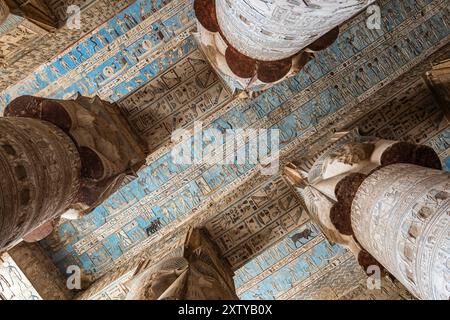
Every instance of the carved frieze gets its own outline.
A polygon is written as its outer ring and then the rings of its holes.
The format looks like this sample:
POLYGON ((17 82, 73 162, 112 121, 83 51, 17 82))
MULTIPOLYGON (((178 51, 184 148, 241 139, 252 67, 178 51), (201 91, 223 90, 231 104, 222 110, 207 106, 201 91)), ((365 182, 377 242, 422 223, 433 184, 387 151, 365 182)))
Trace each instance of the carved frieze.
POLYGON ((240 52, 252 58, 265 61, 274 61, 284 59, 296 54, 335 27, 344 22, 374 1, 362 0, 348 0, 342 1, 334 0, 322 1, 324 0, 290 1, 285 0, 277 1, 243 0, 215 0, 218 24, 227 41, 240 52))

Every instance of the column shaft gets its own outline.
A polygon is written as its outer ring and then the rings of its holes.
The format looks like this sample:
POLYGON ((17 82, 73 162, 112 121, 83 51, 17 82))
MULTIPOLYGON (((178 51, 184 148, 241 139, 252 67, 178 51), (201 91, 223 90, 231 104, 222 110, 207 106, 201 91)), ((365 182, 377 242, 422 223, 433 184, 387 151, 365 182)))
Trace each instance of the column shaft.
POLYGON ((242 54, 255 59, 267 61, 281 60, 294 55, 337 26, 346 21, 373 1, 363 0, 325 0, 292 1, 282 0, 273 1, 261 0, 216 0, 217 20, 223 34, 227 41, 242 54))
POLYGON ((7 248, 44 223, 52 220, 62 214, 67 207, 76 199, 79 188, 79 180, 81 165, 79 154, 74 143, 62 130, 50 123, 34 119, 24 118, 0 118, 0 250, 7 248))
POLYGON ((417 166, 409 164, 396 164, 384 167, 370 175, 361 185, 353 201, 351 214, 352 226, 358 242, 415 295, 423 299, 438 299, 449 300, 450 293, 450 175, 442 171, 417 166))

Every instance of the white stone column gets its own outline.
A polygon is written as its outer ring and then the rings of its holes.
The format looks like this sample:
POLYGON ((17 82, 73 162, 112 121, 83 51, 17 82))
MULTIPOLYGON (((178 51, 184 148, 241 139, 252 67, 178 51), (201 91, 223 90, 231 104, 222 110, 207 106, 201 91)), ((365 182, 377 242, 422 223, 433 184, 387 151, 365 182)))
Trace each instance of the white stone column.
POLYGON ((346 21, 373 2, 373 0, 237 0, 195 0, 194 7, 199 23, 196 37, 202 50, 214 69, 229 87, 234 91, 243 92, 243 96, 266 90, 275 84, 295 75, 314 57, 313 53, 327 48, 336 40, 339 34, 339 25, 346 21))
POLYGON ((408 164, 394 164, 380 169, 366 178, 360 187, 353 201, 351 215, 352 225, 357 241, 414 294, 421 299, 437 299, 448 300, 450 295, 450 174, 445 172, 408 164))
POLYGON ((230 44, 241 53, 252 58, 265 61, 281 60, 294 55, 334 28, 347 20, 374 1, 370 0, 216 0, 217 20, 223 35, 230 44))

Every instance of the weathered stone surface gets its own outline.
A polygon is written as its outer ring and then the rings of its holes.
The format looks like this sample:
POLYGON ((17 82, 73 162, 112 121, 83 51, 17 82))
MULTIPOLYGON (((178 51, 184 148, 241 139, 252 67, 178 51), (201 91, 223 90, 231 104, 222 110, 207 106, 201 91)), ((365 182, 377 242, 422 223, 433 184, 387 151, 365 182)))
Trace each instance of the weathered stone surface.
POLYGON ((311 52, 321 51, 327 48, 339 37, 339 18, 343 21, 354 13, 368 5, 368 1, 347 1, 347 3, 307 4, 280 2, 274 3, 255 1, 243 1, 196 0, 194 4, 196 15, 199 21, 197 38, 202 49, 216 71, 233 90, 243 91, 242 96, 251 96, 258 92, 266 90, 275 84, 298 73, 313 56, 311 52), (339 13, 338 18, 331 13, 334 8, 334 13, 339 13), (304 24, 308 24, 308 28, 304 28, 304 24), (318 23, 317 27, 312 26, 318 23))
POLYGON ((9 256, 13 259, 16 264, 31 283, 33 287, 38 293, 41 298, 45 300, 68 300, 72 299, 74 293, 67 288, 66 280, 53 263, 51 259, 47 256, 45 252, 38 244, 26 243, 21 243, 8 252, 9 256))
POLYGON ((240 52, 254 59, 272 61, 286 58, 295 54, 373 2, 364 0, 326 1, 315 0, 306 2, 302 1, 295 2, 283 0, 279 1, 235 0, 216 0, 216 7, 218 23, 228 42, 240 52))
POLYGON ((432 70, 428 71, 425 77, 428 85, 433 93, 435 98, 444 110, 445 115, 449 120, 450 116, 450 58, 433 66, 432 70))
POLYGON ((156 265, 145 270, 139 270, 135 276, 129 283, 130 292, 127 299, 132 300, 210 300, 236 300, 237 299, 233 278, 234 274, 230 266, 226 261, 219 257, 219 250, 211 240, 206 230, 197 228, 191 230, 187 237, 182 257, 172 258, 161 262, 156 265))
POLYGON ((3 249, 8 247, 31 231, 62 214, 76 199, 80 185, 80 174, 81 164, 78 152, 74 143, 62 130, 50 123, 35 119, 19 118, 0 118, 0 248, 3 249))
POLYGON ((2 0, 0 2, 0 24, 1 24, 5 21, 9 14, 9 9, 5 2, 2 0))
POLYGON ((62 101, 26 96, 14 100, 5 110, 5 117, 0 118, 0 218, 0 249, 8 248, 23 237, 28 241, 37 241, 50 234, 54 220, 67 212, 66 218, 77 218, 88 213, 118 189, 127 175, 135 173, 145 162, 145 149, 114 105, 95 98, 91 99, 80 97, 72 101, 62 101))
POLYGON ((416 297, 426 299, 448 299, 449 293, 445 284, 450 276, 446 263, 450 246, 450 240, 446 232, 449 228, 448 210, 450 194, 447 189, 450 185, 450 176, 442 171, 442 165, 435 151, 429 147, 410 143, 389 141, 359 136, 351 133, 339 139, 320 155, 299 162, 296 166, 292 164, 287 167, 287 176, 301 196, 306 206, 326 235, 331 240, 347 246, 357 255, 358 261, 365 270, 373 264, 385 268, 407 287, 416 297))
POLYGON ((450 228, 450 174, 440 171, 408 164, 395 164, 383 168, 375 172, 364 181, 357 193, 352 208, 352 224, 355 235, 361 245, 368 251, 418 298, 448 300, 450 296, 449 280, 450 276, 450 269, 448 264, 450 260, 450 237, 448 232, 450 228))
POLYGON ((13 14, 21 16, 36 24, 40 27, 46 30, 51 31, 55 30, 58 26, 58 20, 50 9, 45 1, 33 0, 2 0, 7 4, 13 14))

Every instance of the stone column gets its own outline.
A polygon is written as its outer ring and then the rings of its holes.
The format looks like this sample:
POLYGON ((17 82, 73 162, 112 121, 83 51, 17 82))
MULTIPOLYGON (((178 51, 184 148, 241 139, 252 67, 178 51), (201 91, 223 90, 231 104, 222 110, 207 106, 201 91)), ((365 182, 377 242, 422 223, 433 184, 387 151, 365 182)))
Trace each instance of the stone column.
POLYGON ((311 52, 319 51, 325 49, 335 41, 339 33, 338 26, 369 5, 374 0, 347 0, 341 1, 333 0, 321 1, 317 0, 293 1, 282 0, 278 1, 254 0, 195 0, 195 11, 199 21, 199 34, 198 38, 202 48, 215 69, 233 89, 252 91, 261 91, 282 80, 298 72, 312 57, 311 52))
POLYGON ((22 118, 9 118, 1 117, 0 122, 0 250, 9 247, 28 233, 42 224, 59 216, 76 199, 80 184, 81 161, 75 144, 61 129, 50 123, 34 119, 22 118))
POLYGON ((51 10, 45 2, 41 0, 0 0, 0 2, 5 2, 12 14, 23 17, 37 25, 42 28, 48 31, 52 31, 56 30, 59 26, 59 22, 51 10))
POLYGON ((334 28, 350 18, 373 1, 361 0, 319 0, 295 1, 279 0, 275 1, 251 0, 215 0, 218 24, 222 33, 231 46, 248 57, 264 61, 272 61, 281 60, 294 55, 334 28))
POLYGON ((144 261, 135 274, 128 284, 129 292, 126 300, 238 300, 233 279, 234 273, 228 263, 219 256, 219 250, 214 242, 212 242, 206 229, 195 228, 190 230, 187 236, 184 248, 183 256, 170 258, 150 267, 146 267, 146 262, 144 261))
POLYGON ((450 175, 442 171, 442 167, 438 156, 430 147, 401 142, 383 140, 372 137, 360 137, 356 131, 342 136, 324 149, 287 166, 285 170, 286 176, 310 214, 329 240, 346 246, 356 254, 359 262, 364 269, 372 265, 382 266, 399 280, 415 296, 422 299, 448 299, 450 295, 450 236, 448 232, 450 225, 449 211, 450 203, 450 175))
POLYGON ((76 219, 90 212, 119 188, 128 175, 134 175, 145 164, 146 146, 134 133, 120 113, 117 106, 96 98, 79 97, 75 100, 63 101, 27 96, 23 96, 12 101, 5 110, 4 117, 0 117, 0 251, 9 248, 22 239, 33 242, 42 239, 50 234, 55 224, 55 220, 62 215, 67 219, 76 219))
POLYGON ((450 294, 450 174, 440 171, 408 164, 394 164, 380 169, 367 177, 359 188, 353 201, 351 215, 352 226, 356 238, 362 247, 372 254, 380 263, 417 297, 424 299, 434 299, 449 300, 450 294))

